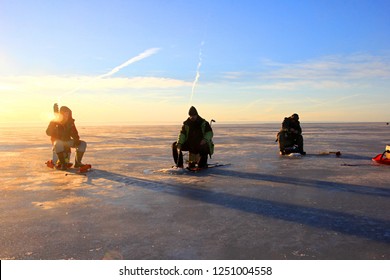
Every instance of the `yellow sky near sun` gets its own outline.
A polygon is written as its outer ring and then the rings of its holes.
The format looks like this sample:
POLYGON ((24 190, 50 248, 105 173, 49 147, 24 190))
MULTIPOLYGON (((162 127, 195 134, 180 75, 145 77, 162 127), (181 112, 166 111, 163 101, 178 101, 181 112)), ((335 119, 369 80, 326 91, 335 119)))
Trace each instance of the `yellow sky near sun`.
POLYGON ((214 118, 221 122, 270 122, 279 121, 284 117, 296 112, 300 113, 302 120, 335 122, 340 121, 386 121, 387 103, 373 104, 368 104, 357 92, 332 98, 319 96, 314 98, 302 95, 289 95, 289 91, 285 91, 285 95, 259 95, 255 98, 253 92, 248 100, 244 98, 249 94, 242 94, 242 97, 222 94, 230 90, 231 84, 215 84, 200 83, 196 88, 193 104, 189 103, 193 82, 175 79, 156 77, 138 77, 128 78, 112 77, 100 78, 85 76, 56 76, 28 76, 0 77, 0 95, 2 102, 0 109, 0 125, 32 124, 46 125, 53 116, 52 108, 54 103, 68 106, 73 110, 75 119, 80 123, 137 123, 142 124, 179 123, 186 118, 189 106, 195 105, 203 118, 209 119, 214 118), (220 98, 215 98, 210 92, 222 93, 220 98), (362 116, 359 120, 356 116, 362 116))
MULTIPOLYGON (((110 94, 102 95, 89 95, 66 98, 58 105, 70 106, 77 124, 145 124, 179 124, 187 118, 188 107, 187 102, 150 102, 127 96, 117 96, 113 98, 110 94)), ((195 104, 201 116, 208 120, 216 119, 218 123, 249 122, 270 122, 279 121, 295 112, 300 114, 302 122, 309 121, 323 121, 324 115, 328 116, 328 122, 337 122, 354 113, 355 108, 332 108, 326 107, 315 110, 304 108, 293 110, 286 106, 282 108, 275 105, 273 109, 267 110, 270 104, 260 104, 251 108, 238 104, 205 104, 195 104)), ((38 94, 31 97, 7 98, 0 109, 0 126, 27 125, 33 125, 46 126, 53 117, 53 101, 45 95, 38 94)), ((372 118, 364 121, 378 121, 374 113, 372 118)), ((367 108, 362 107, 361 112, 366 113, 367 108)))

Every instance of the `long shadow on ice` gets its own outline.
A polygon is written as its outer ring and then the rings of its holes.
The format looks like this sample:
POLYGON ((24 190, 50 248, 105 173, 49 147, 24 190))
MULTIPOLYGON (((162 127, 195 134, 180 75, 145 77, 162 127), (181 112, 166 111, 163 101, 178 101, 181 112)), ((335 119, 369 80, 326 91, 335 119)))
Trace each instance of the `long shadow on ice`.
MULTIPOLYGON (((377 219, 366 216, 348 214, 346 213, 291 204, 225 193, 199 188, 192 186, 176 184, 167 184, 150 180, 132 177, 102 170, 95 170, 94 177, 117 182, 135 187, 166 194, 202 202, 267 217, 306 225, 322 229, 336 231, 341 233, 390 244, 390 221, 377 219)), ((241 175, 236 173, 235 175, 241 175)))
POLYGON ((372 158, 372 157, 365 156, 353 154, 344 154, 339 158, 340 160, 345 159, 358 160, 367 161, 367 163, 370 163, 372 158))
POLYGON ((302 186, 322 189, 326 190, 344 192, 349 192, 357 194, 366 195, 386 197, 390 197, 390 189, 367 186, 358 185, 345 183, 333 182, 318 180, 300 178, 294 177, 278 176, 267 174, 254 173, 237 171, 231 170, 215 170, 215 174, 226 176, 231 176, 235 178, 240 178, 253 180, 266 181, 277 183, 282 183, 286 184, 302 186))

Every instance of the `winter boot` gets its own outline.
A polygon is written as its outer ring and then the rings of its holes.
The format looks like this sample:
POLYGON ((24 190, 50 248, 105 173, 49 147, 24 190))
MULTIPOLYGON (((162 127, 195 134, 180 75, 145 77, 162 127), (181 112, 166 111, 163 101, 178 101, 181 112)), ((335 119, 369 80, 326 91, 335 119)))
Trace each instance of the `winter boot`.
POLYGON ((77 150, 75 159, 75 163, 74 167, 77 168, 79 168, 85 166, 82 162, 82 157, 83 159, 84 152, 78 152, 77 150))
POLYGON ((57 155, 60 165, 59 163, 58 169, 63 170, 67 170, 67 164, 65 158, 65 156, 63 152, 59 152, 61 153, 57 153, 57 155))
POLYGON ((198 163, 198 167, 201 168, 208 168, 207 159, 208 161, 208 154, 205 154, 201 155, 199 160, 198 163))

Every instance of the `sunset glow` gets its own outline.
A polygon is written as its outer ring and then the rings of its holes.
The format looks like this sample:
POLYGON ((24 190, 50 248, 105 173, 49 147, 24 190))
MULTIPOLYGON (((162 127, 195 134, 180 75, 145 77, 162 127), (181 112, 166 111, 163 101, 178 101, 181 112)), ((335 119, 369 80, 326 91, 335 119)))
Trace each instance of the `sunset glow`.
POLYGON ((310 122, 359 121, 384 122, 390 119, 386 102, 390 85, 390 40, 388 34, 390 20, 386 12, 390 7, 389 1, 361 1, 341 4, 337 1, 312 2, 307 0, 296 6, 294 1, 269 2, 257 1, 188 1, 169 1, 164 5, 157 5, 158 1, 117 1, 89 3, 43 1, 44 5, 37 7, 35 2, 25 0, 22 5, 9 1, 3 2, 0 14, 0 94, 2 101, 0 112, 0 125, 31 124, 42 124, 48 121, 54 103, 71 107, 78 122, 89 123, 178 123, 185 117, 190 105, 196 106, 203 117, 217 119, 221 122, 277 122, 294 112, 299 112, 302 120, 310 122), (138 11, 135 15, 129 16, 129 11, 138 11), (29 26, 25 30, 19 26, 29 26))

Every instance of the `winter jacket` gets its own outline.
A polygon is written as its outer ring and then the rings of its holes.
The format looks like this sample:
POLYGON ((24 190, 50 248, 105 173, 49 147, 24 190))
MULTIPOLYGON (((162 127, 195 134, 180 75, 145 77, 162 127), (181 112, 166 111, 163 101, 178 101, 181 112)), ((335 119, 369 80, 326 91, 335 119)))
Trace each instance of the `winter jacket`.
POLYGON ((183 125, 179 134, 177 142, 178 144, 182 145, 185 143, 191 147, 199 145, 202 140, 204 139, 208 145, 210 150, 210 155, 212 155, 214 151, 214 145, 212 141, 213 133, 212 129, 209 123, 205 120, 199 116, 198 116, 196 121, 191 121, 190 118, 183 122, 183 125))
POLYGON ((46 131, 46 135, 51 136, 51 141, 53 142, 57 140, 68 141, 72 140, 72 139, 77 143, 80 139, 78 132, 75 125, 75 121, 72 117, 72 113, 69 109, 69 119, 66 123, 62 124, 61 122, 55 121, 51 121, 48 126, 46 131))
POLYGON ((302 130, 299 121, 295 121, 290 117, 286 117, 283 122, 282 125, 282 131, 291 132, 291 129, 293 129, 298 132, 296 133, 294 133, 298 135, 302 134, 302 130))

